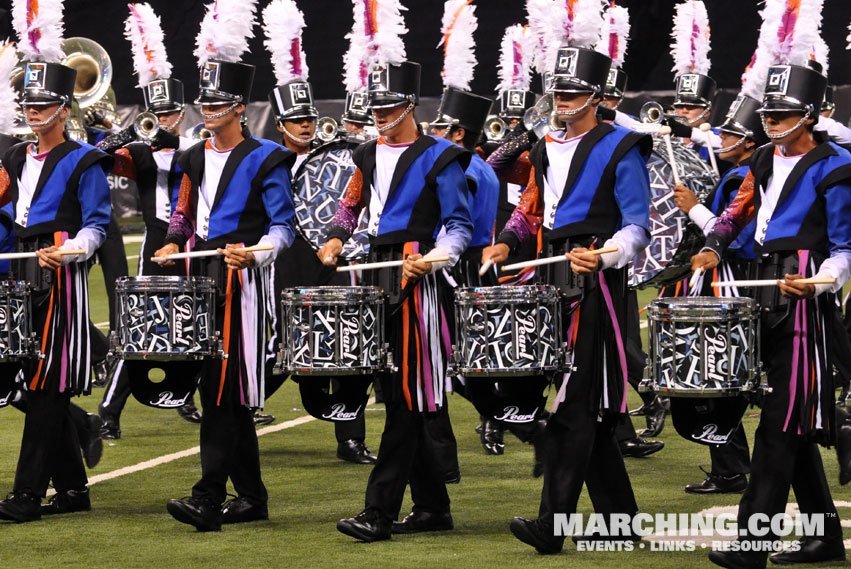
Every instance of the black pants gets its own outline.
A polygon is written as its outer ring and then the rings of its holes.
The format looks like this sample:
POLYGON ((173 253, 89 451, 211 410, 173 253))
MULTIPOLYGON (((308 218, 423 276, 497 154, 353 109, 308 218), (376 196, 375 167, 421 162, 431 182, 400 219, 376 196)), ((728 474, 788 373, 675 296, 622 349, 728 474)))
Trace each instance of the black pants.
POLYGON ((206 373, 199 387, 203 410, 200 432, 201 464, 202 472, 201 478, 192 489, 192 497, 209 499, 216 504, 222 504, 226 498, 227 481, 229 477, 237 494, 258 505, 267 503, 268 495, 260 473, 259 449, 252 411, 240 403, 238 395, 226 393, 222 398, 221 403, 217 405, 219 379, 215 373, 206 373))
POLYGON ((115 282, 117 278, 129 275, 126 253, 116 215, 113 210, 105 241, 96 252, 97 257, 102 269, 106 291, 108 297, 110 330, 116 330, 117 324, 115 306, 115 282))
POLYGON ((120 371, 114 374, 111 381, 106 387, 100 407, 103 413, 117 419, 121 414, 131 393, 131 387, 129 381, 129 376, 124 365, 121 365, 120 371))
MULTIPOLYGON (((798 435, 796 425, 797 410, 793 409, 788 431, 783 431, 787 413, 789 396, 788 388, 793 352, 794 318, 788 317, 779 325, 772 329, 763 319, 762 334, 762 355, 767 367, 768 384, 774 390, 764 397, 759 425, 754 436, 750 481, 739 504, 738 523, 740 528, 747 528, 747 522, 751 515, 761 513, 771 516, 784 512, 791 486, 802 514, 825 514, 825 538, 842 539, 842 529, 830 492, 817 444, 798 435)), ((758 540, 773 539, 767 536, 752 539, 758 540)))
POLYGON ((711 461, 711 474, 718 476, 729 477, 741 474, 748 474, 750 471, 750 453, 747 438, 743 426, 740 425, 738 429, 727 444, 719 446, 710 446, 709 450, 711 461))
POLYGON ((40 390, 27 393, 27 410, 14 486, 14 493, 29 493, 38 497, 44 497, 51 479, 53 479, 55 489, 59 492, 84 489, 88 484, 81 453, 77 430, 73 417, 80 412, 71 413, 70 396, 51 390, 40 390))
MULTIPOLYGON (((442 475, 433 456, 428 439, 426 414, 408 410, 403 397, 391 397, 386 404, 386 420, 378 455, 378 461, 370 475, 366 492, 365 509, 377 509, 384 518, 394 520, 398 518, 406 486, 409 482, 415 510, 438 513, 449 512, 450 501, 442 475)), ((394 375, 383 375, 384 394, 392 393, 397 387, 390 382, 400 383, 394 375)))

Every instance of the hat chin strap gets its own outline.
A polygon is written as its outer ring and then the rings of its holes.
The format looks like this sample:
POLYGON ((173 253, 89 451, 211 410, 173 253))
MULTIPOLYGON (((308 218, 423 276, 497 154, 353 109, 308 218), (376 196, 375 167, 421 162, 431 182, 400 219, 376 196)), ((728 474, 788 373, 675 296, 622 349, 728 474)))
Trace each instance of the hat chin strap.
POLYGON ((409 102, 408 106, 402 114, 398 118, 387 125, 383 127, 377 127, 378 132, 382 134, 390 130, 395 127, 399 124, 408 116, 415 106, 413 102, 409 102))
POLYGON ((169 125, 162 125, 159 127, 170 133, 174 132, 177 128, 179 124, 184 117, 185 113, 185 106, 186 105, 182 106, 179 114, 177 118, 169 125))
POLYGON ((694 127, 697 122, 703 119, 709 114, 710 110, 710 106, 709 105, 704 108, 702 113, 695 118, 691 120, 686 119, 686 125, 689 126, 694 127))
POLYGON ((747 137, 743 135, 738 141, 729 147, 721 148, 717 151, 719 154, 724 153, 730 152, 740 147, 745 141, 747 137))
POLYGON ((316 134, 315 134, 308 138, 301 138, 297 137, 288 131, 288 130, 285 126, 281 125, 282 130, 284 134, 288 139, 297 144, 309 144, 313 142, 316 138, 316 134))
POLYGON ((761 122, 764 130, 769 139, 774 140, 782 139, 791 134, 801 127, 809 117, 809 113, 804 114, 804 116, 791 128, 783 132, 775 134, 770 134, 768 127, 765 121, 765 117, 763 113, 760 113, 761 122))
MULTIPOLYGON (((212 114, 205 114, 202 110, 201 114, 202 118, 206 120, 212 120, 220 118, 225 116, 233 111, 240 103, 239 101, 234 101, 228 108, 218 113, 212 114)), ((203 109, 203 103, 202 106, 203 109)))
POLYGON ((576 109, 572 110, 556 110, 555 114, 560 117, 568 117, 577 115, 589 107, 596 93, 593 91, 583 105, 576 109))
POLYGON ((41 122, 31 122, 27 118, 27 124, 30 128, 35 127, 42 127, 50 125, 54 121, 56 120, 62 110, 66 107, 66 102, 62 101, 56 111, 47 119, 41 122))

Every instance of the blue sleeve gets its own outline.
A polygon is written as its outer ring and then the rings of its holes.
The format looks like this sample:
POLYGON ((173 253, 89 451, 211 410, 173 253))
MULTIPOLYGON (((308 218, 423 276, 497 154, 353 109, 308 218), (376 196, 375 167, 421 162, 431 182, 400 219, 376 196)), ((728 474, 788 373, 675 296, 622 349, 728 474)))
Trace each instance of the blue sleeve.
POLYGON ((80 178, 78 189, 78 198, 81 205, 82 215, 82 223, 81 228, 91 228, 101 231, 105 237, 110 222, 111 208, 110 192, 107 178, 99 162, 91 166, 84 171, 80 178))
POLYGON ((825 192, 825 198, 827 217, 827 230, 830 254, 840 251, 851 251, 851 185, 842 184, 829 187, 825 192))
POLYGON ((472 237, 473 231, 473 221, 470 206, 469 196, 470 192, 465 173, 458 161, 453 161, 437 175, 437 193, 441 211, 441 225, 447 230, 437 241, 436 246, 444 249, 449 255, 453 265, 467 247, 472 237))
POLYGON ((272 169, 264 179, 262 198, 267 214, 270 219, 269 228, 277 226, 283 230, 287 247, 291 244, 295 236, 294 221, 295 217, 290 180, 290 170, 282 164, 272 169))
POLYGON ((642 228, 649 234, 650 181, 645 161, 637 147, 632 147, 618 163, 616 170, 615 198, 621 213, 620 229, 629 225, 635 225, 642 228))

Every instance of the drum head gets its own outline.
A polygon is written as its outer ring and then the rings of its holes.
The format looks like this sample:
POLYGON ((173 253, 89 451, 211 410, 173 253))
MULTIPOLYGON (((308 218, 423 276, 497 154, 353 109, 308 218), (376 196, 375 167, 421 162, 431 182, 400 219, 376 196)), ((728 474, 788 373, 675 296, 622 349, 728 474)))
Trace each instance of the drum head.
POLYGON ((305 410, 312 416, 318 419, 333 422, 353 421, 362 415, 368 399, 368 390, 372 380, 372 375, 362 375, 360 376, 349 376, 332 379, 325 377, 293 376, 294 381, 297 381, 305 410))
POLYGON ((739 426, 748 403, 746 398, 740 397, 698 398, 672 397, 670 399, 672 421, 677 432, 684 438, 690 441, 709 446, 716 446, 725 444, 731 440, 739 426))
MULTIPOLYGON (((673 193, 674 184, 672 170, 663 139, 657 137, 654 141, 654 149, 646 165, 650 181, 650 228, 651 241, 647 248, 639 252, 630 268, 630 284, 636 286, 648 280, 659 272, 670 263, 682 240, 689 218, 676 205, 673 193)), ((708 164, 693 150, 678 142, 673 142, 673 148, 681 181, 697 195, 698 200, 704 200, 717 185, 718 180, 708 164)))
MULTIPOLYGON (((344 194, 356 168, 352 159, 352 153, 357 144, 343 140, 329 143, 315 149, 301 165, 295 176, 293 191, 297 229, 307 242, 317 251, 324 245, 326 229, 337 210, 337 204, 344 194)), ((369 243, 366 231, 367 225, 367 209, 363 208, 358 227, 351 239, 344 244, 343 251, 339 257, 349 261, 367 257, 369 243)))
POLYGON ((486 417, 510 423, 529 423, 538 419, 545 408, 550 378, 546 376, 534 376, 519 378, 466 378, 466 391, 469 398, 479 413, 486 417))
MULTIPOLYGON (((127 372, 132 394, 142 404, 156 408, 173 409, 183 406, 195 392, 202 369, 205 362, 201 360, 189 361, 164 361, 122 360, 121 364, 127 372)), ((115 373, 119 373, 123 370, 118 369, 115 373)))

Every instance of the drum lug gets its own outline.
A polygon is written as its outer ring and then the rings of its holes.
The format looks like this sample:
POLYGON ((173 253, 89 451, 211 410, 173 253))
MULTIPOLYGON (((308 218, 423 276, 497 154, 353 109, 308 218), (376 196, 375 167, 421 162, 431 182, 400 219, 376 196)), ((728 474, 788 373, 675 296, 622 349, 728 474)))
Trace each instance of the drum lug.
POLYGON ((639 393, 650 393, 654 392, 653 384, 652 379, 646 378, 639 382, 637 389, 639 393))
POLYGON ((393 354, 389 347, 389 344, 384 344, 384 352, 383 356, 386 362, 386 368, 390 373, 394 373, 398 371, 398 367, 394 363, 393 358, 393 354))

